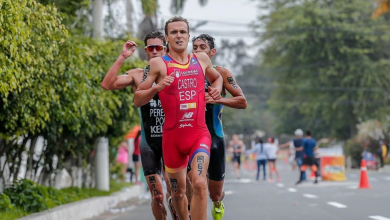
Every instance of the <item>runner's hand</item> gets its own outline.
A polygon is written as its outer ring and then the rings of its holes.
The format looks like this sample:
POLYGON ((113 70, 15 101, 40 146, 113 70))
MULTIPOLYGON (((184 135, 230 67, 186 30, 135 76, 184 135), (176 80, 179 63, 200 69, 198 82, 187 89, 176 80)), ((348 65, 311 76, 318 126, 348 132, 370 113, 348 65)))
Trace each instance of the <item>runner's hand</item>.
POLYGON ((169 86, 173 83, 175 78, 174 77, 174 73, 171 74, 171 75, 163 77, 165 78, 159 82, 156 86, 158 92, 162 90, 167 86, 169 86))
POLYGON ((217 103, 216 100, 214 100, 207 92, 205 95, 205 99, 207 104, 216 104, 217 103))
POLYGON ((122 53, 120 54, 126 58, 130 57, 134 52, 136 48, 134 48, 138 46, 137 45, 134 41, 130 41, 130 40, 126 42, 123 46, 122 53), (130 48, 135 47, 132 49, 130 48))
POLYGON ((208 92, 211 97, 215 100, 217 100, 221 99, 221 95, 219 91, 217 90, 219 89, 214 88, 209 86, 208 88, 208 92))

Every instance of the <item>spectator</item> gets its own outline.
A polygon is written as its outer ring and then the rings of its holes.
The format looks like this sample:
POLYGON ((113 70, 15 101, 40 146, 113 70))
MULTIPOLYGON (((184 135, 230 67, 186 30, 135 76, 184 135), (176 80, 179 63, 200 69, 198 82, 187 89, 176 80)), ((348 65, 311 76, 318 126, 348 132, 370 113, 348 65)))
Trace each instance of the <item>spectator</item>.
POLYGON ((126 141, 122 141, 120 145, 118 150, 117 161, 120 164, 122 164, 121 174, 119 177, 120 180, 123 181, 124 181, 126 174, 128 163, 128 146, 126 141))
POLYGON ((266 169, 267 157, 266 150, 264 149, 265 147, 261 138, 260 137, 257 141, 256 145, 251 149, 246 152, 247 154, 256 153, 257 163, 257 170, 256 181, 260 180, 259 179, 260 173, 260 166, 262 166, 263 172, 263 180, 266 180, 266 169))

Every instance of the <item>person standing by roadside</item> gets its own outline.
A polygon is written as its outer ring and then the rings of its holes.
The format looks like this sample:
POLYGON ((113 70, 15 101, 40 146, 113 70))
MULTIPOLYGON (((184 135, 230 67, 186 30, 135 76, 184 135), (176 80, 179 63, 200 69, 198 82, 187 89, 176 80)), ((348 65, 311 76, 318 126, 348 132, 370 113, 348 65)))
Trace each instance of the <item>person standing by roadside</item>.
POLYGON ((269 169, 269 178, 270 176, 269 182, 273 182, 273 174, 274 172, 276 176, 276 180, 279 182, 280 181, 280 177, 277 169, 276 164, 278 150, 278 146, 275 142, 275 139, 271 137, 268 138, 268 143, 267 143, 265 148, 266 150, 266 154, 268 159, 269 169))
POLYGON ((128 146, 126 141, 122 141, 118 149, 117 162, 118 163, 122 165, 121 170, 121 174, 119 177, 119 178, 121 181, 125 181, 126 171, 127 171, 128 159, 128 146))
POLYGON ((302 177, 301 176, 301 167, 303 163, 303 157, 304 153, 302 147, 301 149, 303 138, 303 131, 300 129, 296 129, 294 133, 296 137, 292 140, 291 141, 281 145, 279 147, 283 148, 291 145, 292 144, 294 146, 295 150, 295 161, 299 169, 299 179, 302 178, 302 182, 306 180, 306 174, 304 173, 302 177))
POLYGON ((263 180, 266 180, 266 172, 267 156, 264 144, 263 145, 263 141, 260 137, 257 141, 256 145, 251 149, 246 151, 247 155, 248 154, 256 153, 257 167, 256 181, 259 181, 260 172, 260 168, 262 165, 263 175, 263 180))
POLYGON ((311 132, 312 131, 307 131, 306 134, 306 138, 302 141, 302 145, 303 146, 298 149, 302 149, 304 153, 303 159, 303 163, 301 169, 301 176, 299 180, 296 184, 300 184, 303 180, 303 174, 304 176, 306 171, 309 166, 314 173, 315 171, 315 179, 314 184, 318 183, 318 174, 317 170, 318 168, 316 165, 315 151, 317 148, 317 144, 316 140, 312 137, 311 132))
POLYGON ((241 159, 241 155, 244 151, 244 144, 242 140, 240 140, 237 134, 232 135, 232 139, 229 144, 229 151, 233 153, 233 157, 235 173, 236 178, 239 179, 240 177, 240 171, 241 159))

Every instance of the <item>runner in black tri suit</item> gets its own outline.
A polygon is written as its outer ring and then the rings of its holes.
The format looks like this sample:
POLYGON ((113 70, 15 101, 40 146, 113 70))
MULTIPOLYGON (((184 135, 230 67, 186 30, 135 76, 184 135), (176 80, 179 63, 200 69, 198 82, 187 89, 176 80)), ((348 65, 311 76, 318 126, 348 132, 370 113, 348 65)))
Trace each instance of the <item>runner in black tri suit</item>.
MULTIPOLYGON (((224 206, 222 200, 224 196, 223 187, 225 172, 225 160, 226 156, 225 151, 225 145, 223 128, 222 123, 222 114, 223 106, 225 105, 232 108, 245 109, 247 105, 246 100, 241 89, 228 69, 220 66, 213 67, 219 72, 223 79, 223 84, 222 97, 220 100, 216 101, 206 95, 206 123, 212 138, 212 144, 210 152, 210 162, 208 172, 210 197, 213 202, 212 215, 214 220, 223 218, 224 212, 224 206), (226 98, 226 89, 233 97, 229 98, 226 98)), ((192 39, 193 45, 193 53, 201 52, 205 52, 211 59, 216 53, 214 38, 207 34, 203 34, 192 39)), ((206 90, 210 84, 206 78, 205 86, 206 90)))
MULTIPOLYGON (((157 93, 149 103, 138 108, 141 120, 141 124, 142 130, 140 147, 143 171, 152 196, 152 208, 153 214, 156 220, 163 220, 167 219, 167 214, 163 204, 163 190, 161 174, 162 164, 162 127, 165 120, 165 116, 157 93)), ((126 58, 130 57, 133 53, 135 49, 129 50, 133 47, 137 46, 134 42, 128 41, 124 46, 121 54, 107 73, 101 85, 104 89, 109 90, 122 89, 128 86, 131 86, 134 93, 148 70, 146 69, 133 69, 126 72, 126 74, 118 76, 119 70, 126 58)), ((166 54, 165 39, 163 34, 157 30, 148 34, 144 39, 145 45, 145 51, 149 60, 155 57, 160 57, 166 54)), ((166 186, 169 186, 168 181, 166 186)), ((176 216, 172 217, 175 220, 176 216)))

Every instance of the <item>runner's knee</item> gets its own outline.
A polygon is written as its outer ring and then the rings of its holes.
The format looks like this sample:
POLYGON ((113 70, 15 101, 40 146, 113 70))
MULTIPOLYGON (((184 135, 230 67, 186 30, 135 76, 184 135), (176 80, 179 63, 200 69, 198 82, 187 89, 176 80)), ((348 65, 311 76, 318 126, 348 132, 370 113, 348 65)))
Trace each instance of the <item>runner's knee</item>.
POLYGON ((174 202, 179 202, 183 201, 185 194, 186 193, 173 193, 171 196, 171 197, 174 202))
POLYGON ((207 185, 206 178, 198 178, 198 179, 192 182, 193 189, 194 193, 206 191, 207 189, 207 185))
POLYGON ((158 204, 162 204, 163 202, 163 195, 161 194, 157 194, 159 195, 154 195, 153 198, 152 197, 154 203, 158 204))

